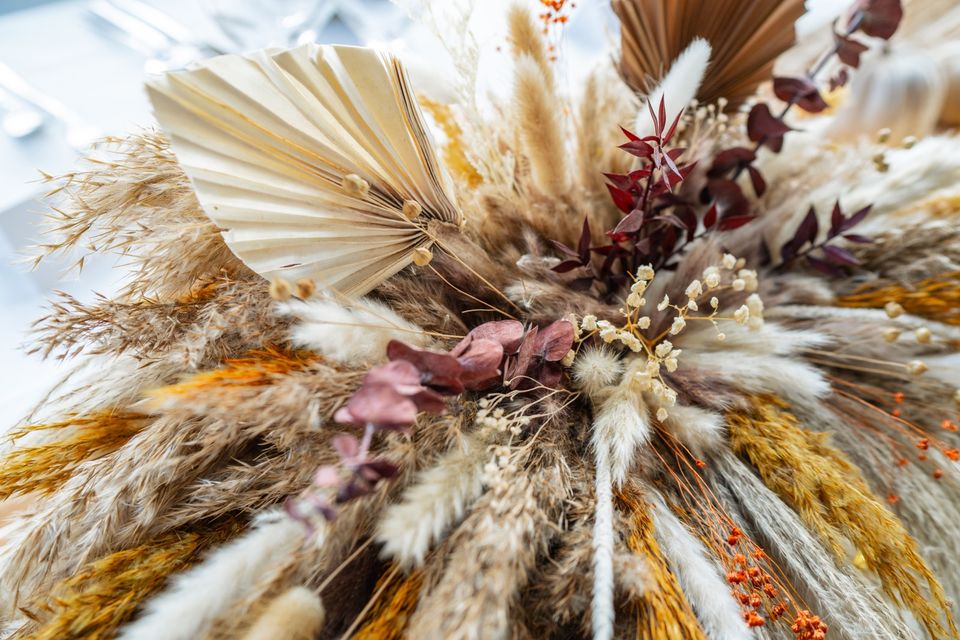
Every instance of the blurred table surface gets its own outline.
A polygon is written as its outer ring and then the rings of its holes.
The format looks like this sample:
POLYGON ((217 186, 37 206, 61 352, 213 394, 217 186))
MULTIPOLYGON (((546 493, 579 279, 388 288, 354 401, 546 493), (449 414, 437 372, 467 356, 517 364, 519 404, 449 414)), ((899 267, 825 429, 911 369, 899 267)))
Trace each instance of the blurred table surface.
MULTIPOLYGON (((35 225, 45 207, 38 198, 43 191, 39 170, 58 175, 75 167, 79 154, 64 141, 64 125, 50 118, 42 129, 29 137, 16 140, 0 135, 0 352, 0 434, 60 375, 62 364, 25 356, 22 348, 30 322, 40 315, 51 290, 61 289, 89 301, 94 291, 110 293, 124 272, 108 259, 89 261, 81 279, 62 279, 64 264, 53 262, 32 273, 11 264, 37 236, 35 225)), ((143 87, 145 57, 105 36, 85 16, 90 0, 12 0, 0 6, 0 60, 45 94, 62 102, 86 123, 106 134, 122 134, 153 123, 143 87), (37 5, 11 12, 11 6, 37 5)), ((616 28, 606 0, 581 0, 564 38, 564 54, 569 67, 583 71, 608 54, 608 44, 615 39, 616 28)), ((223 45, 226 41, 197 0, 150 0, 203 39, 223 45)), ((478 16, 485 22, 491 48, 503 42, 501 19, 509 0, 477 0, 478 16)), ((392 43, 433 62, 430 51, 424 49, 425 29, 413 27, 392 43)), ((336 21, 320 33, 319 42, 355 43, 360 39, 336 21)), ((813 0, 816 4, 836 6, 836 0, 813 0)), ((486 74, 501 76, 497 63, 486 74)), ((383 0, 346 0, 350 2, 387 2, 383 0)))

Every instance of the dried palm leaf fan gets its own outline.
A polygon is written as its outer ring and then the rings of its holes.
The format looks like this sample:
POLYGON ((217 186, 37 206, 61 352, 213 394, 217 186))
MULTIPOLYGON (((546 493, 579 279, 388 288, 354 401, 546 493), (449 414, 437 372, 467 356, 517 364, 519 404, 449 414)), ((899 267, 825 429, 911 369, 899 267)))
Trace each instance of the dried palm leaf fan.
POLYGON ((697 37, 705 38, 712 47, 712 61, 697 96, 702 101, 713 102, 722 97, 728 100, 731 106, 736 106, 752 95, 759 84, 770 77, 774 60, 794 43, 795 36, 793 24, 804 11, 803 0, 760 0, 749 3, 732 0, 613 0, 613 8, 621 22, 621 51, 620 70, 628 84, 637 91, 645 91, 651 78, 659 78, 674 59, 697 37))
POLYGON ((224 56, 205 61, 199 66, 152 80, 147 87, 159 122, 169 136, 180 163, 192 181, 203 210, 222 228, 225 241, 239 258, 263 277, 309 278, 326 288, 349 296, 362 295, 410 263, 416 250, 432 244, 431 223, 461 223, 449 180, 439 163, 403 68, 394 57, 367 48, 308 45, 286 51, 224 56))

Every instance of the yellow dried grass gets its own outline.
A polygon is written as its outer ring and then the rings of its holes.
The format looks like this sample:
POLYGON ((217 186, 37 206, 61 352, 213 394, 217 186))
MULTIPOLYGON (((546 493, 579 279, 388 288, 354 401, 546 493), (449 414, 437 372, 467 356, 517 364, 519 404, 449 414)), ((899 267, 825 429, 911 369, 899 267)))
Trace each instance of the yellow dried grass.
POLYGON ((751 398, 751 410, 744 412, 730 412, 727 417, 731 443, 735 451, 753 463, 766 485, 795 509, 806 525, 819 534, 839 561, 849 561, 842 539, 847 538, 862 556, 867 567, 879 577, 884 591, 911 611, 926 628, 932 638, 957 638, 957 630, 942 587, 920 554, 916 543, 899 520, 870 490, 860 471, 840 452, 827 444, 827 434, 811 432, 801 428, 782 400, 772 397, 751 398))
POLYGON ((34 492, 48 494, 55 491, 68 480, 79 465, 86 460, 106 454, 119 448, 143 428, 148 418, 142 413, 106 410, 87 415, 72 416, 58 422, 26 426, 11 435, 14 440, 29 433, 45 430, 66 430, 64 436, 54 441, 12 450, 0 463, 0 501, 13 495, 34 492))
POLYGON ((960 325, 960 272, 950 272, 921 280, 913 284, 903 284, 887 282, 869 283, 860 286, 851 294, 837 297, 836 306, 855 308, 881 308, 890 302, 897 302, 909 313, 952 325, 960 325))
POLYGON ((176 531, 162 535, 136 547, 116 552, 89 563, 74 575, 62 581, 53 588, 46 602, 33 605, 31 617, 41 622, 24 627, 14 636, 14 640, 69 640, 73 639, 100 640, 114 637, 115 631, 132 617, 141 602, 161 588, 169 576, 187 568, 199 560, 203 551, 232 537, 241 530, 236 520, 226 520, 211 529, 194 532, 176 531))
MULTIPOLYGON (((391 586, 381 604, 372 611, 367 620, 352 638, 354 640, 403 640, 410 617, 417 607, 423 582, 423 572, 418 570, 411 573, 391 586)), ((394 578, 393 572, 387 571, 381 581, 394 578)), ((382 585, 378 583, 378 590, 382 585)))
POLYGON ((634 603, 637 617, 637 640, 707 640, 704 632, 700 626, 689 602, 683 593, 675 575, 670 570, 668 564, 654 536, 654 523, 648 511, 649 507, 643 500, 639 491, 626 485, 616 496, 619 508, 628 514, 632 525, 627 545, 633 552, 640 555, 647 561, 651 574, 651 583, 656 586, 648 590, 640 601, 634 603))
POLYGON ((445 167, 466 184, 468 188, 473 189, 479 186, 483 181, 482 177, 467 156, 463 139, 463 129, 457 121, 453 110, 451 106, 434 101, 421 95, 418 99, 420 104, 430 115, 443 132, 446 138, 442 148, 442 154, 445 167))

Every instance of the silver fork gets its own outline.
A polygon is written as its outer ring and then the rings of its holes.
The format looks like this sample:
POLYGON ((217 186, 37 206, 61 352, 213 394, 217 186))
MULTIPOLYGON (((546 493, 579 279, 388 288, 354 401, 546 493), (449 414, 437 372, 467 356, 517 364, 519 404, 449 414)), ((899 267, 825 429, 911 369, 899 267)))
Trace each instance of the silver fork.
POLYGON ((66 130, 66 141, 73 148, 79 150, 86 150, 93 141, 100 137, 100 132, 94 127, 85 122, 78 114, 59 101, 43 93, 31 85, 18 74, 5 64, 0 63, 0 89, 14 96, 19 100, 30 105, 64 123, 66 130))

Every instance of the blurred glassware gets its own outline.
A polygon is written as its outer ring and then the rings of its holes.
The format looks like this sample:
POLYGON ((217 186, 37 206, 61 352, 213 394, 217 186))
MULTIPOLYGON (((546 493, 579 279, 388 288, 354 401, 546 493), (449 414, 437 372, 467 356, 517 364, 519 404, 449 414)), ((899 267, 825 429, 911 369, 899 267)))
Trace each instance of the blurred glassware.
POLYGON ((237 52, 271 46, 278 47, 290 47, 314 39, 317 32, 335 16, 339 3, 334 0, 204 0, 203 4, 208 13, 224 33, 235 44, 237 52))
POLYGON ((41 92, 30 84, 18 74, 5 64, 0 63, 0 89, 14 96, 19 100, 45 113, 62 122, 66 128, 65 139, 70 146, 77 150, 85 150, 101 135, 98 129, 90 125, 75 112, 58 100, 41 92))
POLYGON ((43 113, 32 107, 4 89, 0 89, 0 121, 4 134, 13 139, 19 139, 24 138, 36 132, 43 126, 45 119, 43 113))
POLYGON ((200 59, 223 53, 220 49, 195 37, 187 27, 155 7, 139 0, 97 0, 89 5, 88 14, 94 25, 105 34, 146 57, 145 71, 152 74, 180 68, 200 59))

